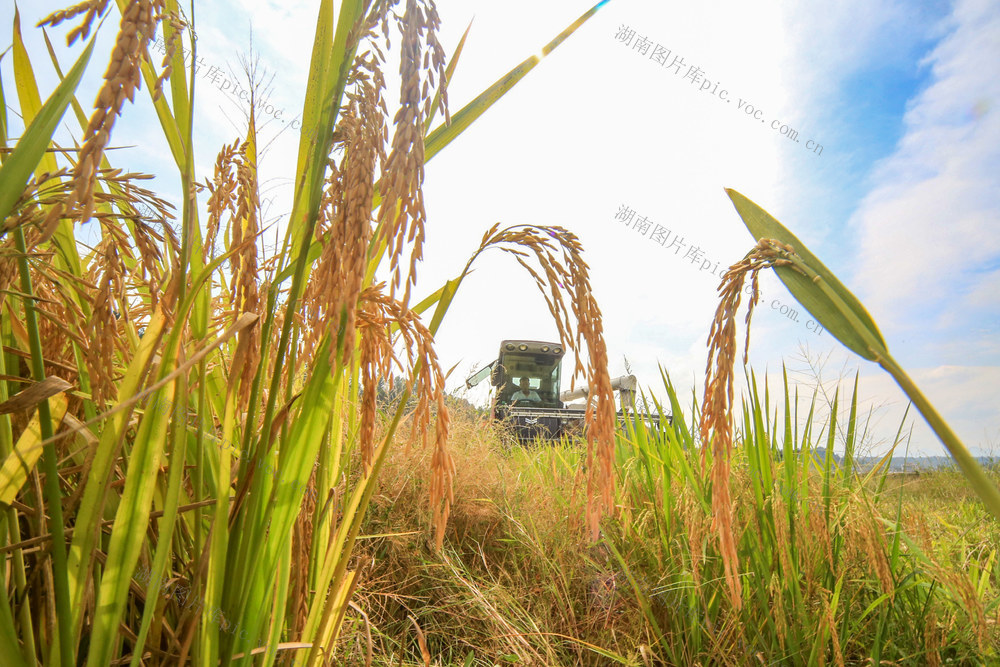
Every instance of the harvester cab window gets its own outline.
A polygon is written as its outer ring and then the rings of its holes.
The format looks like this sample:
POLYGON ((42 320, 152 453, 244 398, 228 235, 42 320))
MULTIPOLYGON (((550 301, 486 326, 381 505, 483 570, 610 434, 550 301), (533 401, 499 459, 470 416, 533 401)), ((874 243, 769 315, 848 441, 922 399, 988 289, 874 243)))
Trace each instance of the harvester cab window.
POLYGON ((561 407, 559 400, 559 384, 560 358, 556 356, 526 353, 509 353, 504 355, 502 369, 504 382, 498 394, 498 403, 508 405, 516 400, 518 405, 527 405, 541 407, 561 407), (520 385, 523 379, 527 380, 531 398, 527 400, 513 398, 520 390, 520 385))
POLYGON ((540 382, 537 378, 521 377, 518 383, 518 388, 512 396, 512 401, 519 404, 532 403, 541 403, 541 398, 537 391, 540 382))

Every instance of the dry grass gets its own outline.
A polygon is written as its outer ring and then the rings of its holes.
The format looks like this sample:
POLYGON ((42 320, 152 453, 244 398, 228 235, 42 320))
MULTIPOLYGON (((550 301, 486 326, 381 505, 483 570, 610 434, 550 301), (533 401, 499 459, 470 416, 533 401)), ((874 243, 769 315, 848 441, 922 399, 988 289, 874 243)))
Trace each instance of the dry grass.
MULTIPOLYGON (((450 446, 455 460, 454 503, 446 535, 446 547, 439 555, 420 529, 432 520, 417 471, 427 465, 429 456, 426 451, 398 448, 388 461, 366 524, 366 532, 381 536, 365 542, 358 560, 375 562, 358 593, 358 604, 366 610, 376 631, 378 664, 386 664, 393 654, 415 659, 421 654, 408 618, 418 619, 436 663, 461 662, 471 651, 481 662, 504 655, 515 656, 521 665, 564 664, 564 642, 546 631, 593 638, 607 620, 593 608, 594 616, 582 613, 593 593, 588 581, 576 578, 576 573, 596 573, 589 563, 586 533, 577 518, 584 508, 583 496, 577 490, 575 466, 585 455, 582 447, 564 451, 570 460, 547 459, 545 450, 536 450, 538 470, 533 468, 534 453, 512 452, 503 432, 476 416, 465 414, 453 420, 450 446)), ((360 656, 365 646, 363 628, 359 625, 346 640, 347 660, 353 654, 360 656)))

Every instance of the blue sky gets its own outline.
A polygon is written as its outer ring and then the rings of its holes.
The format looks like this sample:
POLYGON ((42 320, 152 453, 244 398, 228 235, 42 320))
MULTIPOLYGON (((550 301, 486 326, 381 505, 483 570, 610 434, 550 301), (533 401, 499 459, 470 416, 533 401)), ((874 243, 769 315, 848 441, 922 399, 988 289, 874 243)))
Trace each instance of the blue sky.
MULTIPOLYGON (((624 372, 625 357, 643 384, 656 386, 661 364, 685 394, 701 388, 707 330, 714 310, 716 279, 699 269, 704 258, 732 264, 753 244, 722 189, 731 186, 761 204, 796 233, 868 306, 897 357, 970 447, 1000 452, 1000 413, 995 396, 1000 383, 1000 206, 996 198, 1000 169, 1000 5, 984 0, 953 2, 707 3, 679 6, 645 0, 612 0, 427 168, 428 239, 417 294, 429 293, 460 271, 485 229, 495 222, 557 224, 576 232, 584 243, 605 321, 613 376, 624 372), (730 95, 723 101, 614 37, 624 26, 677 55, 730 95), (686 244, 677 255, 614 218, 623 206, 668 229, 686 244), (800 133, 797 143, 771 127, 773 120, 800 133), (823 146, 821 154, 805 149, 809 139, 823 146), (699 262, 683 256, 697 245, 699 262)), ((289 122, 301 109, 316 3, 297 0, 219 1, 198 8, 198 47, 206 62, 236 79, 251 43, 271 81, 270 98, 285 113, 262 130, 273 137, 264 163, 265 193, 278 226, 287 207, 296 142, 289 122)), ((878 452, 895 431, 906 399, 882 370, 851 355, 827 334, 808 329, 806 312, 791 320, 780 311, 797 305, 778 280, 768 276, 753 327, 750 365, 775 379, 784 361, 807 392, 817 383, 802 355, 823 366, 824 389, 860 371, 862 401, 876 411, 870 447, 878 452)), ((449 94, 453 111, 542 46, 591 5, 587 2, 448 0, 437 4, 443 21, 441 41, 450 52, 473 16, 472 31, 449 94)), ((506 258, 485 255, 458 297, 437 341, 444 366, 457 365, 451 387, 492 358, 502 337, 554 338, 555 332, 528 277, 506 258)), ((198 169, 207 178, 219 146, 238 137, 244 116, 238 96, 215 89, 202 71, 199 80, 198 169)), ((116 128, 115 143, 141 145, 144 149, 120 152, 117 164, 154 173, 173 171, 146 98, 141 96, 116 128)), ((44 0, 21 6, 24 30, 43 91, 53 82, 40 34, 28 27, 61 4, 44 0)), ((935 454, 942 449, 917 418, 912 449, 935 454)), ((80 100, 92 100, 104 62, 93 62, 80 100)), ((156 184, 169 197, 177 192, 169 177, 156 184)), ((0 9, 0 25, 9 26, 10 5, 0 9)), ((9 57, 3 60, 5 83, 10 75, 9 57)))

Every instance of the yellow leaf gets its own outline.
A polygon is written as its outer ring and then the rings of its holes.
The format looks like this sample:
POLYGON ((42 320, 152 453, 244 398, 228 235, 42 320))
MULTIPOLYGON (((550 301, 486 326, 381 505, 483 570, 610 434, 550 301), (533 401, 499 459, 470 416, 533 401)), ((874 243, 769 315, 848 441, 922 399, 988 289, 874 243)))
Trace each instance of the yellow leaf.
MULTIPOLYGON (((41 443, 41 425, 37 410, 32 419, 18 440, 14 450, 7 458, 0 469, 0 502, 10 506, 27 479, 28 474, 38 462, 43 451, 41 443)), ((61 392, 50 399, 51 418, 54 432, 62 420, 67 408, 67 399, 61 392)))

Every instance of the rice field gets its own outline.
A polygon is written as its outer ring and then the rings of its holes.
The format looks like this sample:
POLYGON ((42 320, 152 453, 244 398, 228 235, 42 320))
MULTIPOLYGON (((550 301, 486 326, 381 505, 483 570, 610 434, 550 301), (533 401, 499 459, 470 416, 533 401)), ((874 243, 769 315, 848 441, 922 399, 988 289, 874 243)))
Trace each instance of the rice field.
MULTIPOLYGON (((47 33, 75 45, 75 62, 54 62, 62 83, 40 91, 18 17, 13 24, 13 80, 0 80, 0 544, 5 559, 0 604, 0 662, 4 665, 533 665, 982 664, 1000 660, 997 471, 982 470, 895 361, 863 306, 791 233, 738 192, 729 195, 760 243, 726 273, 706 352, 710 371, 701 401, 683 407, 666 375, 659 389, 674 420, 617 431, 602 317, 581 241, 565 228, 527 225, 489 227, 461 273, 429 294, 414 291, 425 239, 424 166, 539 63, 534 55, 458 111, 449 111, 446 88, 462 49, 447 55, 437 37, 440 21, 432 1, 318 3, 289 222, 276 249, 264 244, 256 116, 238 141, 218 147, 211 175, 194 169, 194 80, 182 53, 195 47, 189 22, 174 0, 88 0, 42 20, 47 33), (902 485, 879 469, 861 476, 814 452, 832 452, 838 409, 822 424, 787 388, 780 398, 758 392, 752 373, 745 402, 732 404, 742 283, 775 270, 800 302, 850 349, 881 364, 904 388, 962 468, 902 485), (434 338, 465 278, 485 252, 501 253, 530 274, 546 302, 573 373, 593 388, 585 437, 527 449, 447 392, 434 338), (184 195, 177 208, 148 186, 149 176, 115 167, 114 126, 136 95, 150 95, 184 195), (76 95, 85 70, 105 69, 94 106, 76 95), (379 381, 401 376, 406 389, 392 402, 379 401, 379 381), (110 54, 95 49, 98 29, 117 34, 110 54), (399 71, 400 86, 389 102, 385 73, 399 71), (164 36, 166 56, 149 56, 154 33, 164 36), (60 122, 74 128, 72 144, 55 141, 60 122)), ((860 439, 856 389, 847 404, 846 461, 860 439)), ((554 37, 544 53, 556 48, 599 9, 601 2, 554 37)))
POLYGON ((371 538, 358 551, 371 573, 356 597, 361 608, 344 640, 345 662, 362 664, 371 649, 375 664, 423 664, 416 626, 420 627, 433 664, 685 665, 828 664, 991 664, 998 659, 997 525, 957 471, 942 471, 904 476, 875 472, 867 476, 848 475, 815 449, 826 444, 831 424, 812 423, 795 433, 794 411, 769 423, 765 396, 755 395, 740 419, 731 467, 736 545, 742 587, 741 608, 731 605, 722 554, 714 534, 709 475, 702 474, 696 439, 682 405, 674 403, 675 423, 622 434, 616 443, 616 517, 603 523, 599 541, 587 541, 579 465, 586 452, 577 444, 509 449, 498 431, 476 418, 453 421, 456 497, 444 550, 438 554, 418 526, 430 519, 417 501, 422 490, 412 471, 426 463, 426 454, 400 450, 391 458, 369 514, 371 538))

